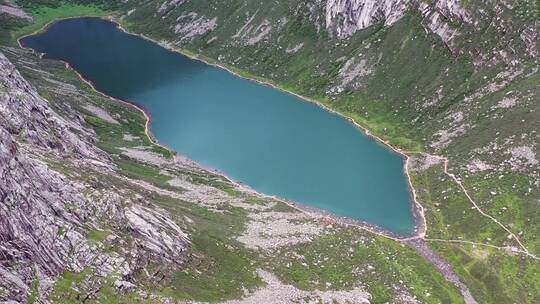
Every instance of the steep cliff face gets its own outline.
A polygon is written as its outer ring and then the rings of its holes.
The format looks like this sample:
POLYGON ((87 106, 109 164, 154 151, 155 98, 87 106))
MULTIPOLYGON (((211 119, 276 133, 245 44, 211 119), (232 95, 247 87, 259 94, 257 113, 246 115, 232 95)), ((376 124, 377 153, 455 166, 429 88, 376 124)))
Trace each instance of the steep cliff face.
POLYGON ((430 4, 421 0, 418 5, 418 9, 424 18, 423 25, 429 31, 440 37, 443 43, 453 50, 453 42, 456 37, 460 35, 460 30, 463 26, 467 26, 473 22, 472 18, 468 12, 461 6, 459 1, 453 0, 440 0, 430 4))
POLYGON ((85 269, 94 269, 101 276, 105 277, 114 272, 127 278, 153 260, 173 265, 181 265, 187 258, 186 253, 190 243, 188 236, 173 222, 165 212, 143 206, 120 194, 119 189, 108 192, 101 192, 83 179, 66 176, 59 172, 50 169, 51 162, 66 164, 80 162, 86 169, 116 175, 114 165, 106 154, 92 144, 93 132, 82 126, 82 119, 69 121, 55 113, 19 73, 4 55, 0 53, 0 263, 0 284, 4 289, 0 298, 27 302, 30 294, 45 295, 49 292, 55 279, 65 271, 79 272, 85 269), (129 230, 134 242, 126 243, 124 251, 110 252, 89 239, 92 233, 106 233, 119 239, 129 230), (103 223, 115 222, 116 229, 107 228, 103 223), (101 195, 101 199, 90 198, 101 195))
POLYGON ((82 119, 69 121, 59 116, 52 110, 44 99, 40 97, 32 87, 23 79, 19 73, 3 54, 0 54, 0 65, 2 73, 2 97, 1 102, 2 126, 17 136, 21 141, 43 149, 47 149, 55 153, 72 153, 81 157, 93 159, 107 159, 106 155, 90 144, 92 134, 86 129, 81 126, 82 119), (71 130, 82 130, 81 136, 77 136, 71 130))
POLYGON ((338 37, 347 37, 358 31, 380 22, 387 26, 391 25, 404 16, 409 0, 387 0, 383 1, 371 0, 328 0, 326 3, 326 25, 327 29, 334 31, 338 37))
POLYGON ((454 22, 454 24, 471 24, 473 20, 469 13, 463 8, 459 1, 455 0, 440 0, 429 2, 418 0, 387 0, 383 1, 367 0, 328 0, 326 3, 326 26, 331 32, 335 32, 338 37, 345 38, 361 30, 378 23, 382 23, 386 26, 390 26, 403 17, 408 9, 418 9, 427 20, 424 22, 426 29, 439 36, 445 44, 450 44, 453 37, 458 34, 458 29, 450 27, 450 22, 454 22))
MULTIPOLYGON (((491 35, 486 35, 486 30, 495 31, 500 37, 507 36, 512 31, 518 32, 529 56, 535 56, 538 27, 538 21, 525 25, 507 20, 509 14, 515 14, 517 10, 522 9, 516 14, 532 14, 530 5, 521 7, 506 2, 502 2, 490 4, 466 3, 456 0, 437 0, 433 1, 417 0, 390 0, 382 1, 360 0, 327 0, 326 5, 326 26, 330 33, 334 33, 338 38, 347 38, 355 33, 375 24, 382 24, 388 28, 406 15, 407 11, 418 12, 422 17, 422 25, 427 32, 437 35, 446 46, 455 54, 467 48, 467 44, 473 44, 479 42, 473 38, 483 34, 484 40, 488 41, 495 38, 491 35), (458 46, 455 40, 460 37, 464 39, 458 46)), ((504 48, 504 54, 515 52, 506 45, 502 44, 495 47, 498 53, 504 48)), ((482 59, 475 53, 490 50, 477 47, 474 52, 470 52, 478 61, 482 59)), ((484 53, 479 56, 488 57, 497 55, 484 53)), ((516 41, 507 41, 513 45, 520 42, 516 41)), ((491 43, 497 45, 496 40, 491 43)))

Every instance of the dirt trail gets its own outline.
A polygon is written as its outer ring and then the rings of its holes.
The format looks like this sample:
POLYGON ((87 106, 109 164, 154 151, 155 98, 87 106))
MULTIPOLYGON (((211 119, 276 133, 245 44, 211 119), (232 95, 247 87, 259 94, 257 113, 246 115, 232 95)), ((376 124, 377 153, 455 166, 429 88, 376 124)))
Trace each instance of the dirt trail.
MULTIPOLYGON (((540 260, 540 257, 537 256, 529 252, 525 245, 521 241, 513 232, 498 220, 492 216, 483 211, 473 199, 469 194, 467 190, 462 183, 458 177, 448 171, 449 159, 445 157, 436 155, 430 155, 436 157, 444 161, 443 169, 444 173, 453 179, 454 181, 460 188, 464 194, 477 211, 483 216, 488 218, 494 222, 507 232, 511 237, 522 249, 512 250, 514 252, 519 252, 524 254, 531 258, 536 260, 540 260)), ((446 240, 450 242, 454 242, 456 241, 446 240)), ((502 247, 492 246, 498 248, 504 248, 502 247)))

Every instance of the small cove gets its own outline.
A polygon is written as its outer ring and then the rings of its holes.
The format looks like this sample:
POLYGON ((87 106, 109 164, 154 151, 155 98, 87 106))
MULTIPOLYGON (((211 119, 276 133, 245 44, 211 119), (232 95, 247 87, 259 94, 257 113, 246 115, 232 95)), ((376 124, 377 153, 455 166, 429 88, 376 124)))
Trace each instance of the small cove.
POLYGON ((23 38, 21 44, 47 54, 48 58, 64 60, 93 83, 97 89, 111 96, 127 100, 144 107, 153 118, 150 130, 158 140, 178 152, 208 167, 215 168, 262 193, 273 195, 343 216, 373 224, 398 234, 411 234, 414 230, 414 219, 411 208, 411 200, 406 178, 403 173, 403 161, 401 157, 363 134, 348 121, 313 104, 305 102, 290 94, 237 77, 221 69, 207 65, 170 51, 142 38, 122 32, 115 24, 96 18, 79 18, 59 21, 42 33, 23 38))

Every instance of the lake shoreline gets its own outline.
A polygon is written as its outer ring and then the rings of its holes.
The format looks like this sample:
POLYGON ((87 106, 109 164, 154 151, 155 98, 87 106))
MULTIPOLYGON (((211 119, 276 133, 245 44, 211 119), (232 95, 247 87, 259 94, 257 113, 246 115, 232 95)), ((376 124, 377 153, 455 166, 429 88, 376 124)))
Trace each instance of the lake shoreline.
MULTIPOLYGON (((217 68, 223 69, 239 78, 255 82, 292 95, 303 101, 313 103, 328 112, 347 120, 364 134, 398 155, 404 160, 403 172, 406 178, 410 194, 411 209, 415 224, 414 232, 407 234, 399 234, 367 222, 342 216, 314 207, 308 206, 274 196, 263 194, 238 181, 232 179, 222 172, 211 168, 206 168, 198 163, 195 164, 203 170, 218 174, 240 189, 264 197, 270 198, 281 202, 299 211, 315 217, 326 217, 338 223, 358 227, 374 234, 398 241, 405 241, 420 238, 424 238, 427 226, 423 207, 418 201, 409 171, 409 157, 404 150, 393 146, 389 143, 373 134, 369 130, 358 123, 352 118, 333 109, 319 101, 287 90, 269 81, 256 78, 251 78, 210 60, 183 50, 174 48, 164 43, 152 39, 142 34, 132 33, 123 28, 119 21, 112 17, 87 16, 91 18, 99 18, 112 23, 120 30, 127 34, 137 36, 156 44, 172 52, 217 68)), ((72 70, 96 92, 132 107, 141 112, 145 119, 145 133, 153 144, 178 154, 172 149, 160 143, 152 134, 149 127, 152 120, 150 113, 141 105, 103 93, 96 88, 92 80, 88 79, 68 63, 62 60, 58 60, 64 62, 67 68, 72 70)), ((59 21, 69 19, 86 18, 78 16, 53 20, 35 32, 16 39, 21 48, 33 50, 22 45, 21 39, 46 31, 49 26, 59 21)))

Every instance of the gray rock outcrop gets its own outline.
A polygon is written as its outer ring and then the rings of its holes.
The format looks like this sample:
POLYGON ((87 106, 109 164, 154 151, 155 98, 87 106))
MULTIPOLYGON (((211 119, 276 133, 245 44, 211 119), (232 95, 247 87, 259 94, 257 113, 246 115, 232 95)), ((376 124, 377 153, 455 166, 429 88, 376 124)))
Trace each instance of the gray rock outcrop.
POLYGON ((368 27, 379 22, 384 22, 385 25, 390 26, 404 16, 409 0, 387 0, 383 1, 371 0, 328 0, 326 4, 326 28, 334 30, 338 37, 347 37, 353 34, 357 31, 368 27))
POLYGON ((102 277, 114 272, 128 277, 151 260, 173 265, 180 265, 188 258, 187 251, 190 245, 189 237, 176 224, 164 210, 143 206, 120 193, 121 190, 95 194, 97 190, 85 181, 68 177, 50 168, 50 161, 66 162, 82 160, 90 168, 97 166, 100 171, 114 175, 114 165, 108 155, 92 144, 92 131, 84 128, 79 121, 68 121, 52 110, 46 100, 39 96, 5 56, 0 53, 0 286, 5 290, 0 296, 0 300, 12 300, 26 302, 31 291, 43 296, 49 292, 55 279, 65 271, 79 272, 87 268, 95 269, 102 277), (105 251, 103 246, 89 239, 91 231, 103 231, 109 229, 113 239, 127 232, 133 237, 133 242, 125 244, 124 248, 115 252, 105 251), (115 222, 115 228, 101 227, 101 222, 115 222), (102 199, 91 199, 84 193, 93 193, 102 199))

